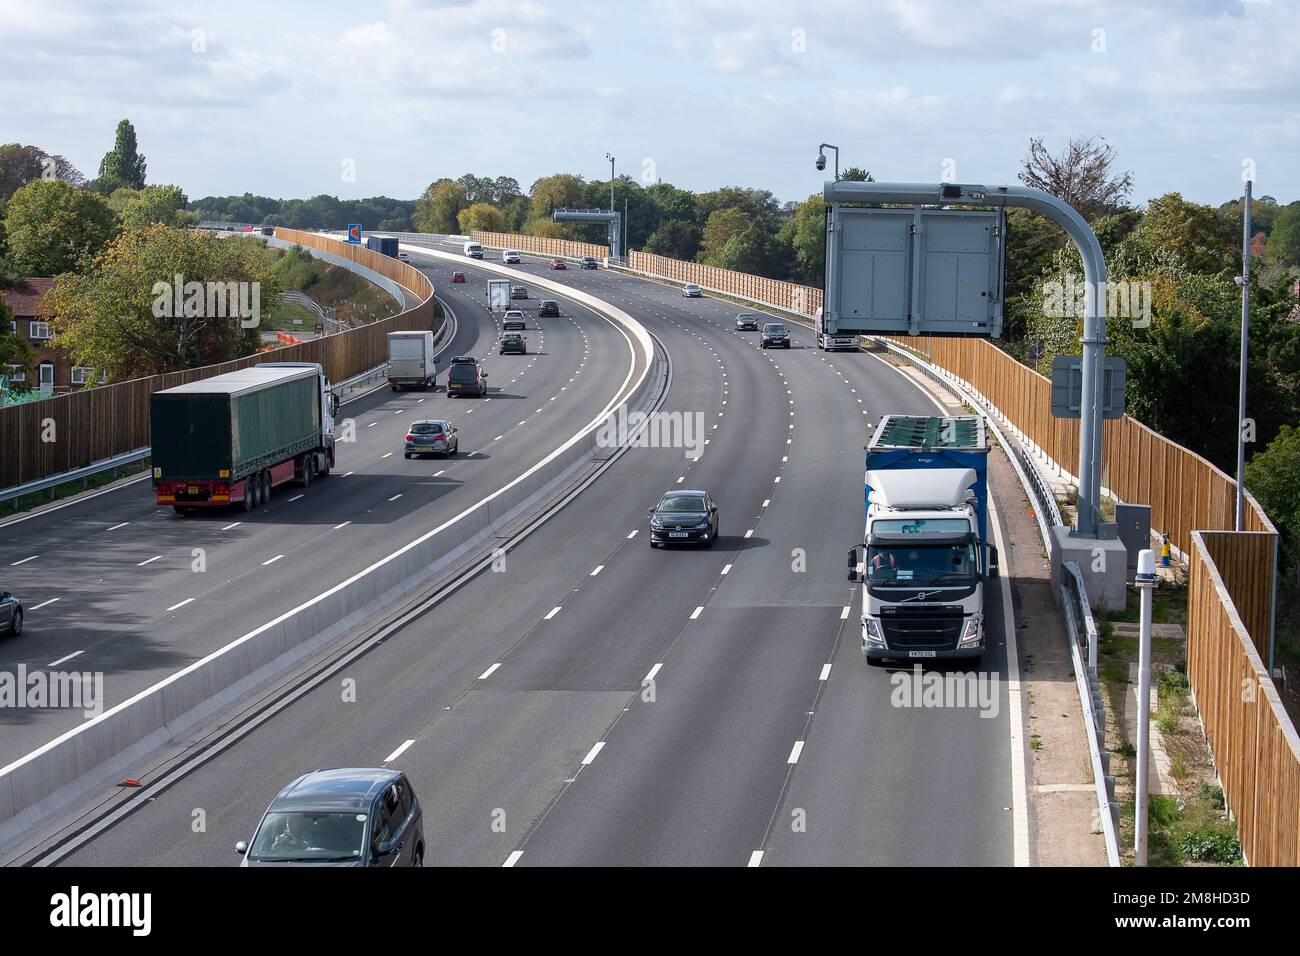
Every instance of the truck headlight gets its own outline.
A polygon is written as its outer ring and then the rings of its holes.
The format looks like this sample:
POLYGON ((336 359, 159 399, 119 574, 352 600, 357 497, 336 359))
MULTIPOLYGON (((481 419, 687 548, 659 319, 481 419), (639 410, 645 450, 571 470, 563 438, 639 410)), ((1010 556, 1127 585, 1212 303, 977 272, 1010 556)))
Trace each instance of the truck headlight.
POLYGON ((887 645, 886 644, 880 624, 879 620, 869 617, 863 617, 863 625, 864 643, 883 648, 887 645))
POLYGON ((958 643, 958 647, 967 647, 978 646, 982 640, 982 619, 974 616, 965 621, 958 643))

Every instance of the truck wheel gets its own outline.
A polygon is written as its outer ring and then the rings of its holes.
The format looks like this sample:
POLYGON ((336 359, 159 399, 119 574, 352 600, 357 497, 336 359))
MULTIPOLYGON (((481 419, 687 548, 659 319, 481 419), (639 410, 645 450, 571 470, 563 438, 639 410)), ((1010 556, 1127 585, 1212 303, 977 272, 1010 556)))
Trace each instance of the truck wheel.
POLYGON ((310 486, 312 480, 314 468, 314 454, 309 453, 303 457, 301 485, 304 489, 310 486))
POLYGON ((254 493, 254 485, 252 477, 245 479, 245 487, 242 508, 244 512, 251 512, 255 506, 254 493))
POLYGON ((268 505, 272 494, 272 477, 269 469, 263 472, 262 497, 260 502, 264 505, 268 505))

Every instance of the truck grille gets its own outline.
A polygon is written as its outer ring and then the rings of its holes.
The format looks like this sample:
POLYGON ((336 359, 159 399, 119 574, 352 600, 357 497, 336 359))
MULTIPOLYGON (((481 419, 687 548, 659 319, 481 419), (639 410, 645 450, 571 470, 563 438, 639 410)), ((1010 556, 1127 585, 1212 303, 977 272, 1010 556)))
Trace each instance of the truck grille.
POLYGON ((890 649, 929 650, 943 651, 956 649, 963 623, 962 607, 944 608, 899 605, 882 609, 881 624, 886 641, 890 649))

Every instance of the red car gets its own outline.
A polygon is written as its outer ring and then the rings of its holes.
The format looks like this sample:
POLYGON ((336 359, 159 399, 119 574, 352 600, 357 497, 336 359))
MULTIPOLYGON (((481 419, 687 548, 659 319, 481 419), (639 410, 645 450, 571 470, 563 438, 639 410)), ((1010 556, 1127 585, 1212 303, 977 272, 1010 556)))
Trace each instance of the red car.
POLYGON ((567 266, 564 260, 556 258, 550 264, 550 269, 555 270, 566 270, 567 266))
POLYGON ((463 272, 456 271, 451 274, 451 282, 456 283, 462 283, 466 282, 466 278, 463 272))

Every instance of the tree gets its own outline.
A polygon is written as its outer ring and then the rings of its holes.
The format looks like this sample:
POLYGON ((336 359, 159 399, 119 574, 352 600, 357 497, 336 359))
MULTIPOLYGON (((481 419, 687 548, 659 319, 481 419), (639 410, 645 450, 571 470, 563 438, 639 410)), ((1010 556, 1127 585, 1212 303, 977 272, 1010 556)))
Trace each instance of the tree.
POLYGON ((1288 425, 1282 427, 1277 437, 1263 450, 1252 456, 1245 466, 1245 485, 1251 491, 1278 528, 1282 538, 1284 551, 1289 558, 1295 586, 1300 588, 1300 428, 1288 425))
POLYGON ((105 154, 99 168, 99 191, 106 194, 122 186, 134 189, 143 189, 145 184, 146 164, 145 157, 139 154, 134 126, 126 118, 117 124, 114 148, 105 154))
POLYGON ((156 223, 177 226, 191 225, 198 218, 185 210, 187 198, 179 187, 172 185, 156 185, 147 187, 129 198, 120 214, 125 229, 140 229, 156 223))
POLYGON ((728 239, 717 258, 716 264, 726 269, 758 275, 780 277, 789 274, 790 247, 782 243, 767 228, 761 219, 752 219, 746 228, 728 239))
POLYGON ((458 228, 457 216, 469 203, 463 185, 446 178, 435 181, 427 188, 416 203, 414 222, 417 231, 430 233, 447 234, 455 233, 458 228))
POLYGON ((1287 265, 1300 265, 1300 200, 1289 204, 1278 212, 1274 222, 1272 232, 1269 238, 1267 249, 1270 258, 1287 265))
POLYGON ((825 204, 821 194, 813 194, 797 206, 791 216, 782 227, 780 238, 789 246, 793 260, 793 275, 798 281, 820 287, 824 282, 825 238, 825 204))
POLYGON ((499 232, 503 229, 504 221, 501 211, 494 206, 487 202, 477 202, 458 213, 458 222, 460 233, 468 235, 476 231, 499 232))
POLYGON ((117 232, 116 218, 104 199, 86 190, 77 188, 56 179, 41 179, 24 186, 15 193, 6 207, 5 232, 14 265, 26 276, 52 276, 77 268, 96 255, 117 232))
POLYGON ((23 381, 13 383, 9 386, 13 392, 25 392, 29 390, 33 379, 32 354, 26 340, 11 330, 10 324, 13 319, 12 309, 0 299, 0 378, 7 378, 15 372, 22 373, 25 377, 23 381))
POLYGON ((57 179, 79 187, 85 183, 85 177, 63 156, 47 154, 37 147, 17 144, 0 145, 0 207, 10 198, 16 190, 38 179, 57 179))
POLYGON ((252 351, 258 345, 257 328, 245 328, 239 315, 232 315, 229 300, 210 296, 210 290, 229 291, 228 283, 236 283, 235 294, 251 306, 254 292, 259 309, 269 309, 283 287, 272 256, 260 242, 225 240, 190 230, 158 224, 123 232, 106 248, 89 273, 60 275, 42 303, 42 312, 54 324, 56 345, 69 349, 79 364, 102 369, 111 381, 226 361, 252 351), (181 276, 183 308, 176 310, 174 282, 181 276), (196 299, 191 297, 191 282, 200 291, 196 299))
POLYGON ((556 174, 538 179, 531 187, 528 218, 525 228, 530 234, 573 238, 577 231, 572 225, 556 223, 552 220, 553 209, 579 206, 583 203, 584 185, 582 178, 569 174, 556 174))
POLYGON ((692 222, 674 219, 665 222, 651 235, 645 245, 645 251, 667 257, 685 260, 692 260, 698 251, 700 240, 700 231, 692 222))
POLYGON ((1141 222, 1132 234, 1137 241, 1152 247, 1162 247, 1175 253, 1186 269, 1192 272, 1218 274, 1231 264, 1239 237, 1233 235, 1230 222, 1209 206, 1185 201, 1176 191, 1150 201, 1141 222))
POLYGON ((709 215, 702 232, 702 244, 696 260, 705 264, 721 265, 722 252, 728 241, 734 236, 746 230, 754 219, 752 215, 738 207, 724 207, 716 209, 709 215))
POLYGON ((1018 177, 1025 185, 1045 191, 1067 202, 1088 220, 1112 212, 1125 205, 1132 188, 1132 173, 1114 174, 1114 151, 1100 135, 1091 137, 1071 139, 1059 156, 1053 156, 1044 145, 1042 138, 1031 138, 1028 153, 1018 177))
POLYGON ((874 182, 874 179, 868 170, 858 167, 851 166, 841 172, 840 179, 846 181, 869 182, 874 182))

